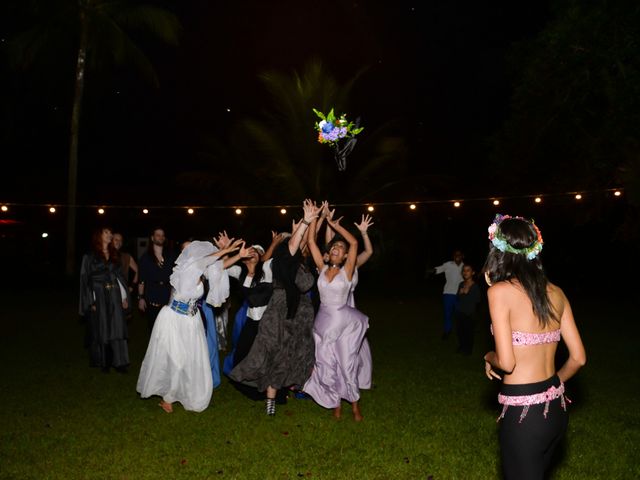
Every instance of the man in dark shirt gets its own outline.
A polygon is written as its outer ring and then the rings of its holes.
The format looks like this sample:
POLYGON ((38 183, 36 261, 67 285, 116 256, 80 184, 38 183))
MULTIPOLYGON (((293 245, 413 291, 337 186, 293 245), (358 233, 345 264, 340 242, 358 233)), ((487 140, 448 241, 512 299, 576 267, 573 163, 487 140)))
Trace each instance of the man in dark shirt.
POLYGON ((155 320, 161 308, 168 303, 171 291, 169 280, 176 258, 173 252, 165 248, 166 239, 164 229, 156 228, 152 232, 148 249, 140 258, 139 263, 138 308, 147 315, 149 331, 152 330, 155 320))
POLYGON ((459 344, 458 351, 466 355, 470 355, 472 351, 474 335, 474 318, 477 307, 481 300, 481 294, 480 287, 475 283, 474 278, 475 272, 472 266, 465 263, 461 271, 463 280, 458 286, 457 301, 454 313, 459 344))

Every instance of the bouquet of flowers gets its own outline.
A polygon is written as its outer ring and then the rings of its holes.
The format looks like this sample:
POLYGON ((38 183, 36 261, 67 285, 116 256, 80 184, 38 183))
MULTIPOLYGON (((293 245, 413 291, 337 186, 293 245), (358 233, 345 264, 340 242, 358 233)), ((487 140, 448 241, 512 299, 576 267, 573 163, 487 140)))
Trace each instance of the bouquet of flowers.
POLYGON ((340 172, 346 170, 346 157, 354 148, 356 141, 355 136, 359 134, 364 128, 359 126, 359 118, 354 122, 347 121, 346 114, 336 117, 333 107, 327 115, 313 108, 314 113, 320 118, 320 121, 316 122, 315 127, 318 133, 318 141, 324 144, 328 144, 334 148, 335 152, 335 158, 340 172))

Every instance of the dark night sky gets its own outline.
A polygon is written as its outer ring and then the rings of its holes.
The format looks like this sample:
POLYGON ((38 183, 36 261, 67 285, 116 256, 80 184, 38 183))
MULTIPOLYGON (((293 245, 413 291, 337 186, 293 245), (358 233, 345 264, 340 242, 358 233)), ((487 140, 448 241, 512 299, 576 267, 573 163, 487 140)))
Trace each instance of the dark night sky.
MULTIPOLYGON (((171 177, 197 164, 196 153, 203 136, 212 135, 224 138, 231 123, 246 116, 254 116, 269 106, 257 75, 264 70, 300 71, 308 60, 318 58, 340 81, 346 81, 364 66, 369 68, 353 89, 353 103, 369 128, 388 119, 401 119, 412 150, 413 168, 421 173, 458 175, 471 178, 484 166, 487 156, 485 140, 507 116, 510 87, 505 56, 513 42, 529 38, 542 28, 550 15, 545 2, 496 2, 448 1, 418 2, 321 2, 278 1, 206 2, 202 0, 182 3, 177 12, 185 30, 178 49, 150 45, 147 51, 157 67, 162 87, 156 92, 127 69, 89 72, 81 133, 80 202, 112 200, 113 192, 129 201, 152 196, 160 202, 171 177)), ((23 201, 29 184, 28 197, 36 201, 65 201, 67 138, 73 57, 71 49, 50 60, 57 66, 45 71, 19 75, 11 73, 5 93, 10 105, 10 134, 1 137, 0 149, 10 172, 3 177, 2 195, 9 201, 23 201)), ((5 19, 4 30, 17 27, 5 19)))

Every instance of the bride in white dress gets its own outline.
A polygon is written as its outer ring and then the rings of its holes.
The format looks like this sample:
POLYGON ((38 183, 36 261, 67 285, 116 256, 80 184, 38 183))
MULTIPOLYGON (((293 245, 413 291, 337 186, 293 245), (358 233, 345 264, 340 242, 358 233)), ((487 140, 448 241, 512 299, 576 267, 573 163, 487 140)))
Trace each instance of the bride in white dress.
POLYGON ((173 290, 169 304, 163 307, 155 322, 146 354, 143 361, 137 384, 137 390, 143 399, 157 394, 163 398, 159 404, 168 414, 173 411, 172 402, 180 402, 186 410, 201 412, 208 407, 212 394, 212 373, 203 323, 196 302, 205 294, 201 278, 208 267, 223 270, 224 266, 220 259, 228 253, 239 249, 243 241, 237 240, 220 251, 210 242, 194 241, 185 248, 177 259, 170 280, 173 290))

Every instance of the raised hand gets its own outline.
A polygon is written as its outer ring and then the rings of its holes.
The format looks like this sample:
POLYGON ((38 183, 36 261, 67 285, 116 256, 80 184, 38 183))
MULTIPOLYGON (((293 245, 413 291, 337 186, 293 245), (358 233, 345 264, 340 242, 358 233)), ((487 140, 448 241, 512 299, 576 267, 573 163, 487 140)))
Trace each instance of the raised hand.
POLYGON ((329 204, 327 200, 323 201, 320 207, 321 211, 320 212, 320 217, 322 218, 326 218, 329 214, 330 210, 329 209, 329 204))
POLYGON ((369 227, 374 224, 371 217, 367 214, 363 214, 362 217, 361 221, 359 224, 354 222, 354 224, 361 233, 362 234, 366 234, 369 227))
POLYGON ((308 225, 313 219, 318 217, 321 208, 316 205, 315 202, 310 199, 305 199, 303 203, 304 220, 308 225))
POLYGON ((342 216, 334 220, 335 213, 335 209, 334 209, 330 211, 328 216, 327 217, 327 221, 330 226, 335 227, 335 225, 339 225, 341 220, 345 217, 342 216))
POLYGON ((274 232, 276 231, 272 231, 272 244, 275 245, 282 243, 287 236, 289 234, 274 232))
POLYGON ((218 237, 215 237, 214 240, 215 245, 221 250, 226 248, 226 247, 230 245, 233 240, 233 238, 229 238, 227 232, 225 231, 221 231, 223 232, 219 232, 218 237))
POLYGON ((244 240, 240 239, 236 240, 230 239, 232 240, 231 244, 227 246, 224 250, 226 254, 227 253, 233 252, 240 249, 242 245, 243 247, 244 245, 244 240))
POLYGON ((255 251, 254 247, 250 247, 246 248, 244 240, 242 242, 239 249, 238 255, 242 258, 248 258, 252 256, 255 251))

